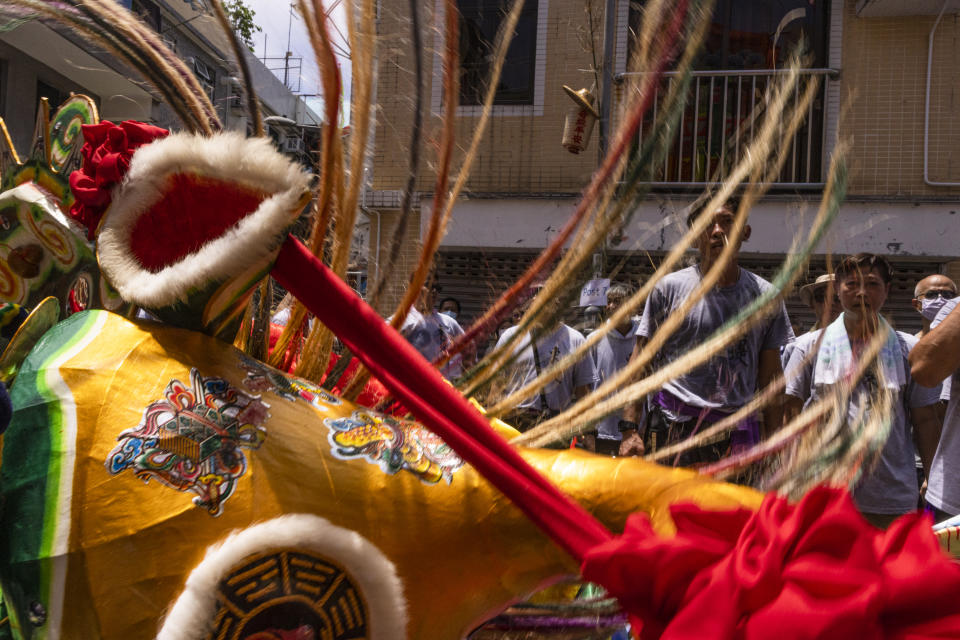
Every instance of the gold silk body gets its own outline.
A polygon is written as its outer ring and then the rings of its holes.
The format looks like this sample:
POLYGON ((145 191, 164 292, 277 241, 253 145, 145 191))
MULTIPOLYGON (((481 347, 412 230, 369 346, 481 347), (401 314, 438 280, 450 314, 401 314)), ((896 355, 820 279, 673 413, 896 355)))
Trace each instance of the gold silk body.
MULTIPOLYGON (((334 456, 328 420, 352 415, 355 405, 293 399, 253 383, 250 366, 232 346, 201 334, 151 323, 135 323, 107 312, 92 312, 97 319, 87 338, 56 367, 65 384, 59 396, 71 396, 76 408, 76 444, 56 453, 63 469, 73 468, 64 512, 70 515, 61 638, 152 639, 164 614, 207 549, 234 530, 290 513, 315 514, 364 536, 395 564, 409 608, 409 639, 458 639, 509 604, 560 578, 577 574, 578 566, 467 464, 439 479, 435 467, 414 463, 392 474, 366 459, 334 456), (192 368, 205 379, 218 378, 268 405, 260 445, 243 449, 246 467, 216 515, 192 502, 194 494, 165 485, 153 477, 147 483, 130 469, 111 474, 107 462, 122 432, 139 425, 149 405, 162 399, 172 379, 190 385, 192 368)), ((692 501, 708 508, 759 507, 762 495, 749 489, 707 480, 688 470, 667 468, 634 459, 612 459, 579 451, 523 450, 522 454, 533 465, 617 533, 631 512, 647 511, 661 534, 673 532, 667 506, 679 501, 692 501)), ((171 440, 170 447, 190 448, 171 440)))

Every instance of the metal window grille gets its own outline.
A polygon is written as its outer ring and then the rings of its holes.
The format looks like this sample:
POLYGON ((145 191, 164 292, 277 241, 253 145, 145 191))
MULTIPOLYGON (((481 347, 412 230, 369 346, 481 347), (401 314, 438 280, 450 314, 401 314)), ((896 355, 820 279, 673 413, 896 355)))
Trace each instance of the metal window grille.
MULTIPOLYGON (((676 186, 701 187, 722 181, 743 157, 756 130, 760 127, 765 109, 768 90, 785 70, 737 70, 733 71, 694 71, 686 104, 681 114, 675 139, 660 163, 651 167, 645 181, 655 186, 676 186)), ((808 82, 820 77, 822 84, 808 106, 803 123, 786 143, 786 161, 772 185, 787 188, 815 188, 823 186, 824 116, 825 85, 836 72, 830 69, 804 69, 791 97, 792 102, 798 102, 808 82)), ((663 99, 679 78, 676 72, 665 73, 656 91, 652 105, 638 133, 638 147, 652 134, 654 124, 663 107, 663 99)))

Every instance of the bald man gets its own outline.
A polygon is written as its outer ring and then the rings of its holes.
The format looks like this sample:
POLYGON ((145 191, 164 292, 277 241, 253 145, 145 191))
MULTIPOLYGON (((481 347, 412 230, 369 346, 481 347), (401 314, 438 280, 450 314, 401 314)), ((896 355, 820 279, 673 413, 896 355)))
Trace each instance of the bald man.
MULTIPOLYGON (((930 332, 931 325, 938 313, 948 301, 957 296, 957 286, 951 279, 944 275, 934 274, 921 279, 915 287, 915 296, 911 304, 922 315, 922 329, 914 336, 921 339, 930 332)), ((952 389, 952 377, 947 378, 939 384, 939 400, 936 406, 936 412, 940 425, 944 424, 952 389)), ((924 484, 925 478, 920 456, 916 455, 917 478, 921 488, 921 492, 925 491, 924 484)), ((941 437, 938 433, 936 439, 941 437)))
POLYGON ((916 338, 921 338, 929 332, 931 323, 947 301, 957 296, 957 285, 947 275, 936 274, 925 277, 916 284, 915 291, 915 296, 911 303, 922 316, 922 330, 916 334, 916 338))
POLYGON ((956 480, 956 471, 960 466, 960 311, 955 310, 960 304, 960 297, 946 302, 930 325, 930 330, 915 346, 916 355, 910 354, 911 374, 920 384, 931 386, 945 380, 944 387, 950 389, 950 397, 942 430, 931 466, 925 500, 934 510, 935 522, 941 521, 960 514, 960 484, 956 480))

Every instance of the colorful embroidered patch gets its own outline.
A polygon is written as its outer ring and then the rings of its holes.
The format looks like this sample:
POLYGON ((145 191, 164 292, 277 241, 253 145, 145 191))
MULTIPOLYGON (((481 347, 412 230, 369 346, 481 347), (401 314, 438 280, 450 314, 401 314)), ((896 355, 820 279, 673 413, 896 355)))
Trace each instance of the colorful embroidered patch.
POLYGON ((325 409, 331 406, 337 406, 342 404, 342 400, 324 389, 306 380, 289 376, 248 356, 240 354, 241 368, 247 372, 246 377, 243 382, 244 387, 251 391, 261 392, 269 391, 287 400, 294 402, 300 399, 305 400, 318 409, 325 409))
POLYGON ((464 464, 462 459, 438 436, 419 424, 412 422, 401 422, 389 416, 363 410, 355 410, 349 418, 325 419, 324 423, 331 429, 328 435, 334 457, 347 460, 361 458, 378 465, 385 473, 393 474, 405 469, 416 475, 425 483, 434 484, 443 479, 449 484, 452 480, 452 475, 464 464))
POLYGON ((268 405, 255 396, 240 391, 221 378, 201 376, 195 368, 190 370, 191 387, 178 380, 171 380, 164 392, 165 399, 150 403, 138 427, 123 431, 118 437, 119 444, 108 455, 105 465, 111 476, 131 468, 145 483, 154 478, 168 487, 197 494, 193 501, 214 516, 221 514, 222 505, 233 493, 238 480, 246 471, 246 459, 242 449, 258 449, 266 437, 266 431, 262 425, 268 416, 268 405))
MULTIPOLYGON (((360 458, 379 465, 384 472, 394 474, 404 469, 413 473, 426 483, 433 484, 443 479, 451 483, 453 473, 463 465, 463 460, 440 438, 417 423, 402 421, 370 411, 358 409, 348 418, 325 419, 324 423, 331 429, 327 437, 333 448, 333 455, 344 460, 360 458)), ((248 356, 240 355, 240 367, 248 373, 242 384, 247 390, 259 392, 271 392, 289 401, 305 400, 318 409, 324 411, 343 404, 342 400, 324 389, 305 380, 286 375, 248 356)))

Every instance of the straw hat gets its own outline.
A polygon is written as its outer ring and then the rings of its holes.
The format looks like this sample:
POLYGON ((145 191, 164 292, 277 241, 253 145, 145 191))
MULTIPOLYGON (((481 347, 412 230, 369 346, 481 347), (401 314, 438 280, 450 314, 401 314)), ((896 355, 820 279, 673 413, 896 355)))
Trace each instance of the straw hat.
POLYGON ((799 293, 800 297, 807 306, 812 306, 814 292, 819 289, 825 288, 829 283, 834 282, 835 278, 834 273, 818 276, 815 281, 800 288, 799 293))

